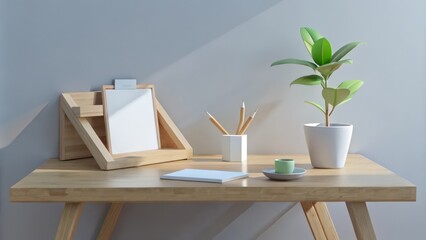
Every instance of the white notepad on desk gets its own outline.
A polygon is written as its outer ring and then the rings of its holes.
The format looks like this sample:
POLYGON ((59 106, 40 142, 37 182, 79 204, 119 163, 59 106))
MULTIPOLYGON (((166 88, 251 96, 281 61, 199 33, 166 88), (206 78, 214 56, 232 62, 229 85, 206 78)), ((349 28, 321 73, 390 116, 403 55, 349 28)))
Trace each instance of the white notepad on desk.
POLYGON ((196 181, 205 182, 222 183, 234 180, 243 178, 248 177, 248 174, 243 172, 224 171, 214 170, 190 169, 185 169, 167 174, 160 177, 161 179, 170 180, 196 181))

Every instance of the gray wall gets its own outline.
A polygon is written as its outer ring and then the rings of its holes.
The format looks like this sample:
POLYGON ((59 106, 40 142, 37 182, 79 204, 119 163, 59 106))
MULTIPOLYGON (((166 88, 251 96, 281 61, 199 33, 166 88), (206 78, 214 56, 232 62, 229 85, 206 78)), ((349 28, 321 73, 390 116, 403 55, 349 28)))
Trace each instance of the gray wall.
MULTIPOLYGON (((369 203, 371 216, 379 239, 420 239, 425 236, 426 188, 426 131, 425 126, 426 2, 421 0, 401 1, 316 1, 312 0, 282 1, 275 0, 263 1, 62 1, 0 1, 0 190, 0 239, 53 239, 62 204, 21 204, 8 202, 8 188, 45 160, 58 155, 58 95, 62 92, 96 90, 116 77, 129 77, 156 84, 159 99, 193 146, 196 153, 218 153, 220 149, 220 136, 207 120, 205 110, 212 112, 230 129, 238 118, 236 111, 244 98, 250 113, 259 107, 259 113, 249 132, 249 153, 306 153, 302 127, 303 123, 321 121, 322 115, 302 101, 319 99, 318 89, 295 86, 290 89, 288 83, 308 70, 295 66, 269 68, 271 61, 287 57, 307 58, 307 54, 298 34, 299 26, 311 26, 319 30, 330 39, 336 48, 350 41, 368 42, 350 54, 355 64, 342 67, 332 78, 336 81, 362 78, 366 84, 352 101, 338 109, 333 119, 337 122, 350 122, 356 125, 350 152, 361 153, 418 185, 417 203, 369 203)), ((125 208, 115 231, 115 239, 185 239, 288 239, 310 239, 310 231, 299 206, 292 203, 175 203, 171 204, 129 204, 125 208)), ((107 208, 104 204, 88 204, 85 209, 75 239, 94 239, 107 208)), ((355 239, 344 204, 334 203, 329 206, 342 239, 355 239)))

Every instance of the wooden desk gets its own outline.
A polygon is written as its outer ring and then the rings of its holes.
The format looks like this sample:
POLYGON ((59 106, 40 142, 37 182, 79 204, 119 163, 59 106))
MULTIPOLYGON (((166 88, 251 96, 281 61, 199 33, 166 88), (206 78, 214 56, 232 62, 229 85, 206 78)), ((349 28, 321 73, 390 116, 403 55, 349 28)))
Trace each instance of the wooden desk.
POLYGON ((345 201, 358 239, 376 239, 366 205, 366 201, 416 201, 416 186, 383 167, 360 155, 349 155, 345 169, 312 169, 307 155, 249 156, 248 163, 222 162, 219 156, 197 156, 193 159, 111 171, 101 171, 93 158, 69 161, 49 160, 13 186, 10 191, 10 201, 15 202, 65 202, 57 232, 56 239, 72 239, 84 202, 108 202, 112 203, 99 235, 99 239, 109 239, 112 233, 124 202, 220 201, 291 202, 300 202, 312 231, 316 239, 339 239, 324 201, 345 201), (228 182, 224 184, 160 180, 161 175, 186 168, 191 168, 242 171, 248 171, 249 178, 228 182), (306 176, 294 181, 270 181, 261 173, 264 168, 273 168, 273 159, 277 157, 295 158, 297 167, 308 169, 306 176))

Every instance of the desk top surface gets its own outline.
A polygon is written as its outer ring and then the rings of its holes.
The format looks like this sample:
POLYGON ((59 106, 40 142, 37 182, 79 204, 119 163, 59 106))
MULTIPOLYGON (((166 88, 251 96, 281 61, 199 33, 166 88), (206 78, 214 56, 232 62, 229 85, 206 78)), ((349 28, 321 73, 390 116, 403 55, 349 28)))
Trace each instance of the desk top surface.
POLYGON ((194 201, 270 201, 274 202, 285 201, 416 201, 416 186, 387 169, 360 155, 349 155, 344 169, 313 169, 307 155, 290 155, 250 155, 247 164, 236 162, 224 162, 220 160, 220 156, 196 156, 192 159, 118 170, 105 171, 100 170, 93 158, 67 161, 62 161, 51 159, 47 161, 13 186, 10 190, 10 201, 15 202, 121 202, 194 201), (159 179, 161 175, 186 168, 238 171, 245 171, 249 172, 249 178, 231 181, 224 184, 166 180, 159 179), (295 158, 296 166, 307 169, 306 175, 302 178, 291 181, 274 181, 270 180, 262 174, 262 169, 273 168, 273 162, 274 158, 295 158))

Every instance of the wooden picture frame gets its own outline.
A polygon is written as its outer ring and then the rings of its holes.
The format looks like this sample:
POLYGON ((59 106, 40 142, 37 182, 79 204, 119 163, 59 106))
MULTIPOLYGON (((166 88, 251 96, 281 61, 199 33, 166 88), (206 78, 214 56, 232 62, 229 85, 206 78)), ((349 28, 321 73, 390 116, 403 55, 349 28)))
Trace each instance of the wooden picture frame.
POLYGON ((161 149, 161 145, 159 129, 154 85, 140 84, 133 90, 115 90, 114 85, 104 85, 102 89, 102 93, 104 112, 104 122, 105 120, 107 147, 110 152, 114 157, 127 156, 141 152, 151 150, 156 150, 161 149), (114 111, 114 117, 110 114, 114 111))
POLYGON ((104 109, 102 95, 101 91, 93 92, 80 92, 62 93, 60 97, 60 132, 59 159, 63 161, 71 161, 76 159, 89 158, 93 157, 101 170, 111 170, 123 168, 142 166, 179 160, 183 160, 192 158, 193 152, 192 147, 167 113, 159 101, 155 96, 155 105, 158 118, 161 145, 161 149, 144 151, 139 153, 125 154, 128 156, 112 156, 107 147, 106 132, 104 117, 104 109))

